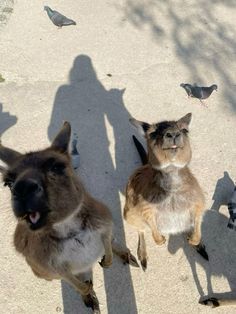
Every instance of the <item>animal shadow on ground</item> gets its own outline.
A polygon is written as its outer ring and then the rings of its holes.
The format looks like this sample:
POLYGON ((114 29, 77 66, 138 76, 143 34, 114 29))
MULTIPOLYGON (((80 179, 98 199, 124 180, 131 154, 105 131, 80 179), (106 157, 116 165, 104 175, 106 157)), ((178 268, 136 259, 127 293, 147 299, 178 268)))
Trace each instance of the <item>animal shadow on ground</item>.
POLYGON ((8 112, 4 112, 3 109, 3 105, 4 104, 0 103, 0 136, 8 129, 14 125, 17 121, 17 117, 13 115, 12 115, 8 112))
MULTIPOLYGON (((130 146, 129 125, 130 113, 126 110, 123 100, 124 90, 114 89, 106 90, 102 83, 98 79, 91 60, 87 55, 80 55, 75 58, 73 66, 70 72, 69 83, 59 87, 55 97, 48 133, 49 138, 51 141, 65 119, 72 124, 72 135, 78 135, 78 148, 81 159, 81 164, 78 170, 80 176, 88 191, 95 197, 103 201, 108 205, 112 213, 114 222, 114 232, 115 236, 121 243, 125 244, 125 238, 119 193, 124 189, 130 171, 131 165, 127 159, 127 151, 130 146), (113 143, 110 143, 108 132, 114 137, 114 156, 110 152, 110 147, 113 143)), ((104 278, 107 306, 107 312, 111 314, 136 314, 137 310, 134 291, 129 266, 123 264, 115 258, 113 264, 109 269, 104 270, 104 278)), ((69 314, 83 313, 88 313, 88 311, 74 290, 67 283, 62 282, 62 294, 64 306, 64 313, 69 314)), ((103 289, 103 283, 98 285, 103 289)), ((103 312, 103 304, 101 304, 101 311, 103 312)))
POLYGON ((234 190, 234 183, 227 172, 224 172, 224 176, 217 181, 213 198, 213 204, 210 210, 207 210, 202 223, 202 238, 209 256, 209 262, 205 261, 188 245, 186 240, 183 235, 175 236, 171 236, 169 239, 168 249, 171 254, 182 248, 185 255, 190 265, 194 281, 201 299, 213 296, 226 299, 229 298, 236 297, 236 275, 235 271, 236 253, 236 232, 227 228, 228 221, 228 217, 219 212, 220 206, 227 204, 234 190), (227 292, 224 291, 215 293, 212 283, 212 279, 214 276, 219 277, 224 277, 228 282, 231 291, 227 292), (207 291, 204 291, 197 273, 197 267, 198 263, 204 270, 206 275, 207 287, 207 291))

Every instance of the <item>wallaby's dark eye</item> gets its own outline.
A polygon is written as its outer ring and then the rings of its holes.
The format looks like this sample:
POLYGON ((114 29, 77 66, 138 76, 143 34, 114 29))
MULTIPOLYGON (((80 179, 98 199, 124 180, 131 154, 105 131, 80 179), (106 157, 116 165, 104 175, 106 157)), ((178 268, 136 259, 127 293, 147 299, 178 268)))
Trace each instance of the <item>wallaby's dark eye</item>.
POLYGON ((176 136, 176 138, 180 136, 180 133, 177 133, 176 136))
POLYGON ((50 167, 50 171, 51 171, 56 174, 62 174, 65 168, 65 164, 63 163, 55 163, 50 167))
POLYGON ((166 137, 171 138, 172 138, 172 134, 170 133, 166 133, 166 137))

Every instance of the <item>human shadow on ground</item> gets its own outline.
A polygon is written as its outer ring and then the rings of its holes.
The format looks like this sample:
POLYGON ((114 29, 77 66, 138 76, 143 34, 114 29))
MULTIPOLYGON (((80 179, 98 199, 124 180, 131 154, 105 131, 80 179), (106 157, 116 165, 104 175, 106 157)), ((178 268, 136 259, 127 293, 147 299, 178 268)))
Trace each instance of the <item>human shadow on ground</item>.
POLYGON ((3 109, 3 105, 4 104, 0 103, 0 136, 8 129, 14 125, 17 121, 17 117, 13 115, 12 115, 8 112, 4 112, 3 109))
MULTIPOLYGON (((69 76, 69 83, 61 86, 58 90, 56 94, 53 106, 50 124, 48 130, 49 139, 52 140, 62 124, 66 120, 70 122, 72 126, 72 135, 78 135, 78 144, 81 160, 81 164, 79 170, 79 174, 87 189, 95 197, 103 201, 108 205, 111 210, 114 221, 114 232, 117 239, 125 244, 125 238, 119 193, 124 189, 131 166, 128 160, 126 160, 127 150, 130 145, 129 126, 129 121, 130 115, 123 102, 123 96, 124 90, 116 89, 107 90, 98 79, 91 60, 87 55, 80 55, 75 58, 74 63, 69 76), (114 137, 114 148, 115 156, 110 149, 113 143, 108 139, 114 137)), ((124 266, 120 261, 115 259, 112 266, 108 269, 104 271, 104 279, 108 313, 113 314, 137 314, 135 296, 129 266, 124 266)), ((85 308, 78 296, 69 285, 62 282, 62 294, 64 306, 64 313, 69 314, 88 312, 85 308)))
POLYGON ((215 191, 213 197, 214 202, 210 210, 207 210, 204 217, 202 225, 202 242, 206 245, 206 249, 209 256, 209 262, 208 262, 198 255, 194 249, 190 247, 184 235, 170 236, 168 245, 168 249, 171 254, 175 254, 178 250, 182 248, 191 268, 192 274, 201 300, 207 296, 212 296, 228 298, 236 297, 236 275, 235 271, 236 251, 236 232, 227 228, 228 220, 229 218, 219 212, 220 206, 227 204, 234 190, 234 184, 228 173, 229 172, 224 172, 224 176, 217 181, 215 191), (224 277, 227 281, 230 288, 230 292, 215 293, 212 283, 212 276, 220 277, 224 277), (197 265, 201 265, 205 272, 207 284, 207 291, 204 291, 197 272, 197 265))
POLYGON ((207 84, 220 84, 219 90, 224 104, 229 104, 234 111, 236 111, 236 88, 235 75, 236 31, 234 25, 229 21, 234 21, 232 13, 236 10, 236 1, 232 0, 225 1, 215 0, 210 0, 176 1, 171 0, 161 1, 148 0, 144 2, 140 0, 127 0, 120 4, 116 4, 117 10, 121 12, 123 23, 129 23, 138 29, 143 32, 149 32, 153 39, 159 47, 163 45, 163 55, 157 58, 158 62, 161 62, 163 56, 171 49, 180 62, 187 70, 189 74, 187 78, 190 83, 207 84), (205 82, 205 72, 212 73, 212 82, 205 82), (165 39, 171 40, 168 46, 165 39), (227 13, 228 20, 224 19, 227 13))

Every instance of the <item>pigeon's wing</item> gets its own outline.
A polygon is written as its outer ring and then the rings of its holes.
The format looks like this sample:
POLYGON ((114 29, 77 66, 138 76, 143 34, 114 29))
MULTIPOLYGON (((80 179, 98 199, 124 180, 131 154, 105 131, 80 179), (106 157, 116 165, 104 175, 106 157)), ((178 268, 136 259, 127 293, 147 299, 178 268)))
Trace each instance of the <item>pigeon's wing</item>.
POLYGON ((202 87, 194 86, 192 88, 192 96, 199 99, 203 99, 203 96, 202 87))
POLYGON ((54 13, 52 17, 51 18, 52 21, 55 25, 60 27, 70 25, 76 25, 76 22, 72 20, 67 18, 67 17, 56 11, 54 11, 54 13))

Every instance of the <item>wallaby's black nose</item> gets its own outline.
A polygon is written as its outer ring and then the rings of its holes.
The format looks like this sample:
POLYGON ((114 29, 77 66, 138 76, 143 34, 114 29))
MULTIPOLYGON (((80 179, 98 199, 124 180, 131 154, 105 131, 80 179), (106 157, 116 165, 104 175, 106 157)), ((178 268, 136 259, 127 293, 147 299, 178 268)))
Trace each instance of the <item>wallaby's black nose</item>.
POLYGON ((42 193, 43 189, 39 182, 38 182, 34 179, 28 178, 30 179, 24 179, 16 182, 14 186, 13 187, 13 192, 14 196, 20 197, 23 198, 35 196, 39 196, 42 193))

